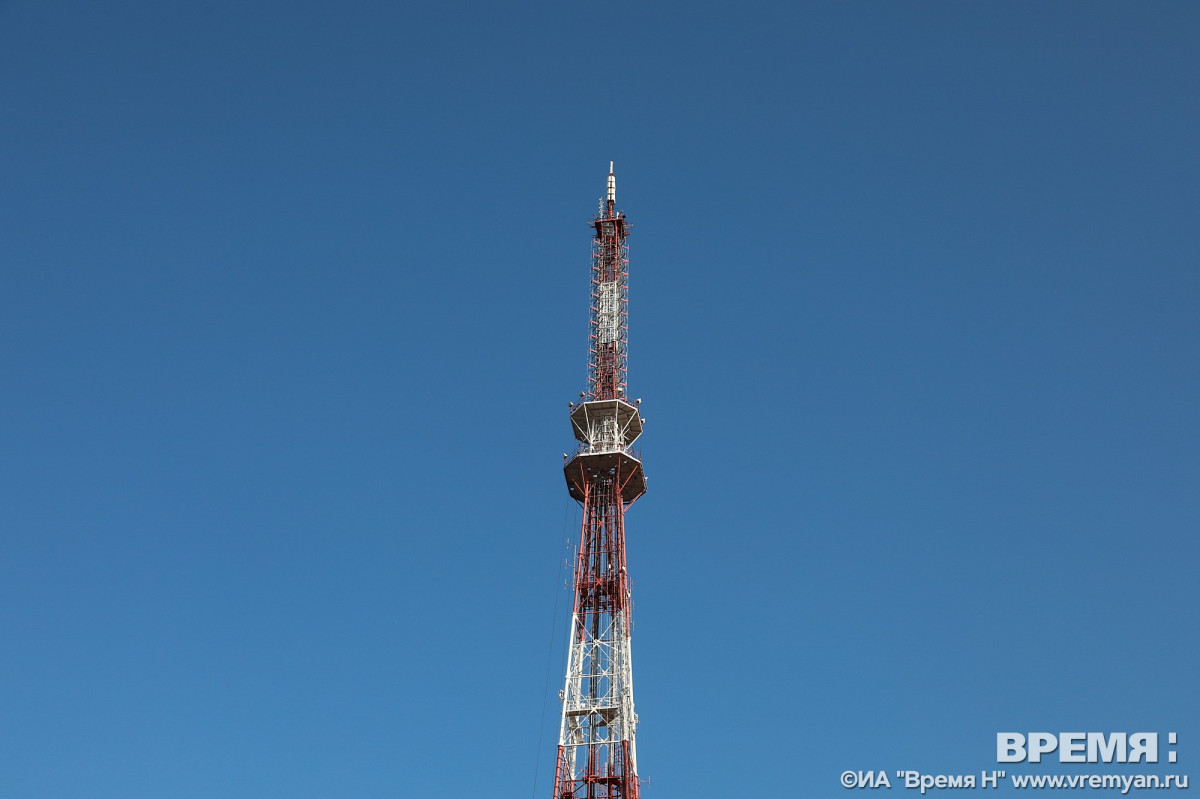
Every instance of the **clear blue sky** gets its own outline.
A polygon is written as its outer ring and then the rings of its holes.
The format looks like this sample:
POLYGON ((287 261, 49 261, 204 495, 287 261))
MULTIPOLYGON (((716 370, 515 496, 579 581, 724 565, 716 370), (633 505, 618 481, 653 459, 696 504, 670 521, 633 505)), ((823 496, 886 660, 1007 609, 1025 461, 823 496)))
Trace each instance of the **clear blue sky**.
POLYGON ((562 483, 560 455, 572 442, 565 406, 585 384, 589 219, 615 159, 620 205, 631 217, 631 394, 644 398, 649 492, 628 515, 640 760, 646 798, 839 795, 843 768, 970 773, 993 767, 996 731, 1178 731, 1179 772, 1200 781, 1200 542, 1200 106, 1200 7, 1193 3, 711 3, 69 2, 6 0, 0 10, 0 796, 63 799, 550 796, 568 601, 561 562, 579 516, 562 483))

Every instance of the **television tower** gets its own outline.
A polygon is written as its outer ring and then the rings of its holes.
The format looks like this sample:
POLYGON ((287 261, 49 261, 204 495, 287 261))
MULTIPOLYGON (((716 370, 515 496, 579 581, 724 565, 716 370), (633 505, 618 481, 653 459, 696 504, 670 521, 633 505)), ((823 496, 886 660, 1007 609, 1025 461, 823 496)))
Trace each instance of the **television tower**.
POLYGON ((588 389, 570 408, 571 425, 579 445, 573 454, 565 457, 564 471, 570 496, 583 504, 582 525, 574 576, 574 601, 569 643, 553 799, 638 799, 640 791, 636 764, 635 731, 637 718, 634 708, 630 640, 631 593, 626 564, 624 517, 626 509, 647 490, 639 454, 630 448, 644 427, 638 404, 627 399, 628 303, 628 222, 615 208, 615 177, 610 163, 606 195, 593 222, 588 389))

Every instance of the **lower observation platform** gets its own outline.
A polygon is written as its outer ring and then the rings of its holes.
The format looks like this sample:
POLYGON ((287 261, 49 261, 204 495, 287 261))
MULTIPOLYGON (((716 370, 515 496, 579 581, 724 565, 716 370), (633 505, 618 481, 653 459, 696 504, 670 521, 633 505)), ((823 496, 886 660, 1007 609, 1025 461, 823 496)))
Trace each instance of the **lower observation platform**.
POLYGON ((646 480, 641 461, 623 449, 605 452, 580 452, 571 457, 564 466, 564 472, 570 496, 577 501, 584 501, 586 484, 595 482, 596 477, 607 476, 615 479, 623 504, 630 504, 646 492, 646 480))

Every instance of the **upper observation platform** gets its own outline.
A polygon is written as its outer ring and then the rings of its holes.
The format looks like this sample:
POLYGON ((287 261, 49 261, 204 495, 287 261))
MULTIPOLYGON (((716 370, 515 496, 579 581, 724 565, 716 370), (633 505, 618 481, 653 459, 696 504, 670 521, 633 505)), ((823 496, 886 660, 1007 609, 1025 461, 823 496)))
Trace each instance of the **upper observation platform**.
POLYGON ((629 446, 642 434, 643 420, 636 405, 622 399, 608 399, 584 402, 577 405, 572 405, 570 415, 575 439, 592 447, 617 446, 629 446))

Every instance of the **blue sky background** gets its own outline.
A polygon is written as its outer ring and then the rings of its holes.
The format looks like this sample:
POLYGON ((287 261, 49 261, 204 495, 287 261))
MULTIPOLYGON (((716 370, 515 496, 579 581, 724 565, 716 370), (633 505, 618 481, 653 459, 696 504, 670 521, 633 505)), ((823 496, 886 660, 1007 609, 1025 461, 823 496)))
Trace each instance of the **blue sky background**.
MULTIPOLYGON (((1200 8, 1192 3, 475 4, 360 2, 4 2, 0 14, 0 795, 18 797, 549 797, 569 600, 562 563, 579 521, 559 469, 571 439, 565 405, 585 384, 589 219, 615 159, 620 205, 631 217, 631 394, 644 398, 649 493, 628 515, 641 773, 647 799, 708 796, 833 796, 843 768, 972 773, 995 767, 996 731, 1178 731, 1179 764, 1156 770, 1200 777, 1199 531, 1200 527, 1200 149, 1200 8)), ((1084 766, 1070 773, 1149 773, 1151 766, 1084 766)))

